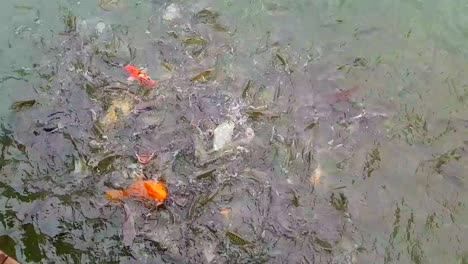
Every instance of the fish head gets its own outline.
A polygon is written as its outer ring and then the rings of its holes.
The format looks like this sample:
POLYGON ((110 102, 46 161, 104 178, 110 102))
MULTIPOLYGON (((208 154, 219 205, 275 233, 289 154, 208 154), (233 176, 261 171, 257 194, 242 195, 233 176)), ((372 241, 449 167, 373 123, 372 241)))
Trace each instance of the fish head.
POLYGON ((136 67, 132 65, 126 65, 124 68, 125 70, 131 74, 131 76, 136 77, 140 74, 141 74, 141 71, 136 67))
POLYGON ((158 201, 158 203, 161 203, 166 199, 167 195, 167 190, 164 183, 163 182, 155 181, 146 181, 144 184, 148 196, 158 201))

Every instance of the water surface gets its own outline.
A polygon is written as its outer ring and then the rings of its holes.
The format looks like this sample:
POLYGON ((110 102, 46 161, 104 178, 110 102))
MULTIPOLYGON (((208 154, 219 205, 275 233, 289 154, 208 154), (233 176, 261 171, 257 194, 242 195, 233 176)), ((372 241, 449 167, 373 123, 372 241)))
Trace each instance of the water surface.
POLYGON ((462 1, 286 1, 138 1, 104 0, 100 1, 27 1, 6 3, 0 12, 0 85, 1 101, 0 248, 23 263, 312 263, 465 263, 468 257, 467 156, 468 101, 466 4, 462 1), (109 188, 125 188, 142 174, 151 179, 166 179, 170 195, 163 208, 130 199, 123 204, 107 201, 103 194, 109 188), (158 88, 146 93, 136 85, 127 85, 122 65, 129 63, 148 68, 148 73, 159 80, 158 88), (213 131, 225 121, 234 124, 233 141, 220 151, 213 151, 213 131), (134 152, 156 152, 157 156, 148 166, 139 165, 134 152), (27 104, 13 103, 26 100, 36 100, 27 104))

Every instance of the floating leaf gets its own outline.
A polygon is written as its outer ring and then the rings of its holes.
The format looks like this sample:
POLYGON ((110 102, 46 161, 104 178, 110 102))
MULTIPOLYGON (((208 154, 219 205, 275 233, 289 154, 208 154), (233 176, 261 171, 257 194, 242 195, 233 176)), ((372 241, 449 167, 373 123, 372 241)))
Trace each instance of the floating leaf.
POLYGON ((195 82, 195 81, 199 81, 204 82, 212 78, 213 76, 213 70, 206 70, 194 76, 191 80, 195 82))
POLYGON ((99 2, 98 6, 104 10, 106 11, 110 11, 115 8, 119 5, 120 0, 99 0, 99 2))
POLYGON ((10 109, 17 110, 17 111, 20 110, 25 107, 29 107, 33 106, 36 102, 36 100, 27 100, 25 101, 20 101, 16 102, 11 105, 10 109))
POLYGON ((243 238, 239 235, 231 231, 227 231, 226 234, 226 235, 232 243, 238 246, 244 246, 250 244, 251 244, 251 242, 243 238))
POLYGON ((205 39, 201 38, 187 38, 182 41, 182 43, 185 45, 204 45, 208 42, 205 39))

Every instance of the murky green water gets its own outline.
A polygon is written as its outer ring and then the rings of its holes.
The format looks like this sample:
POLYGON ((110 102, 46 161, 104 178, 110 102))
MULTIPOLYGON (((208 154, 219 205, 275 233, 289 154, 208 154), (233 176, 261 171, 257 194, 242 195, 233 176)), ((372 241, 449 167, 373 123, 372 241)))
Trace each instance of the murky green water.
POLYGON ((464 1, 308 1, 304 0, 238 1, 56 1, 9 1, 0 11, 0 84, 2 125, 0 171, 0 249, 24 263, 466 263, 468 259, 468 154, 468 146, 467 7, 464 1), (166 178, 170 196, 162 207, 128 199, 124 204, 106 201, 103 193, 110 188, 125 188, 141 173, 152 179, 166 178), (148 73, 159 81, 157 88, 147 93, 136 85, 126 85, 127 74, 121 66, 128 63, 148 68, 148 73), (232 142, 217 152, 213 150, 213 137, 222 123, 234 125, 232 142), (156 152, 157 156, 148 166, 137 163, 135 152, 156 152), (36 100, 10 108, 14 102, 36 100))

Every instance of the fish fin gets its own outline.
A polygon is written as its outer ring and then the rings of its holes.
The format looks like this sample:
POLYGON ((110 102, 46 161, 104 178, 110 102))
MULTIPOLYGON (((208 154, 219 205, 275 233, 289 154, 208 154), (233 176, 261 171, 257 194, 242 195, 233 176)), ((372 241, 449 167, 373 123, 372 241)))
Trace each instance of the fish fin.
POLYGON ((155 87, 157 85, 157 81, 153 80, 149 80, 148 83, 149 86, 151 87, 155 87))
POLYGON ((157 183, 165 187, 166 187, 166 178, 163 176, 161 176, 159 180, 156 181, 156 183, 157 183))
POLYGON ((123 197, 124 195, 125 197, 124 191, 118 190, 109 190, 105 192, 105 194, 106 198, 112 201, 121 201, 123 197))
POLYGON ((135 176, 136 180, 145 180, 146 178, 147 177, 143 174, 138 174, 135 176))

